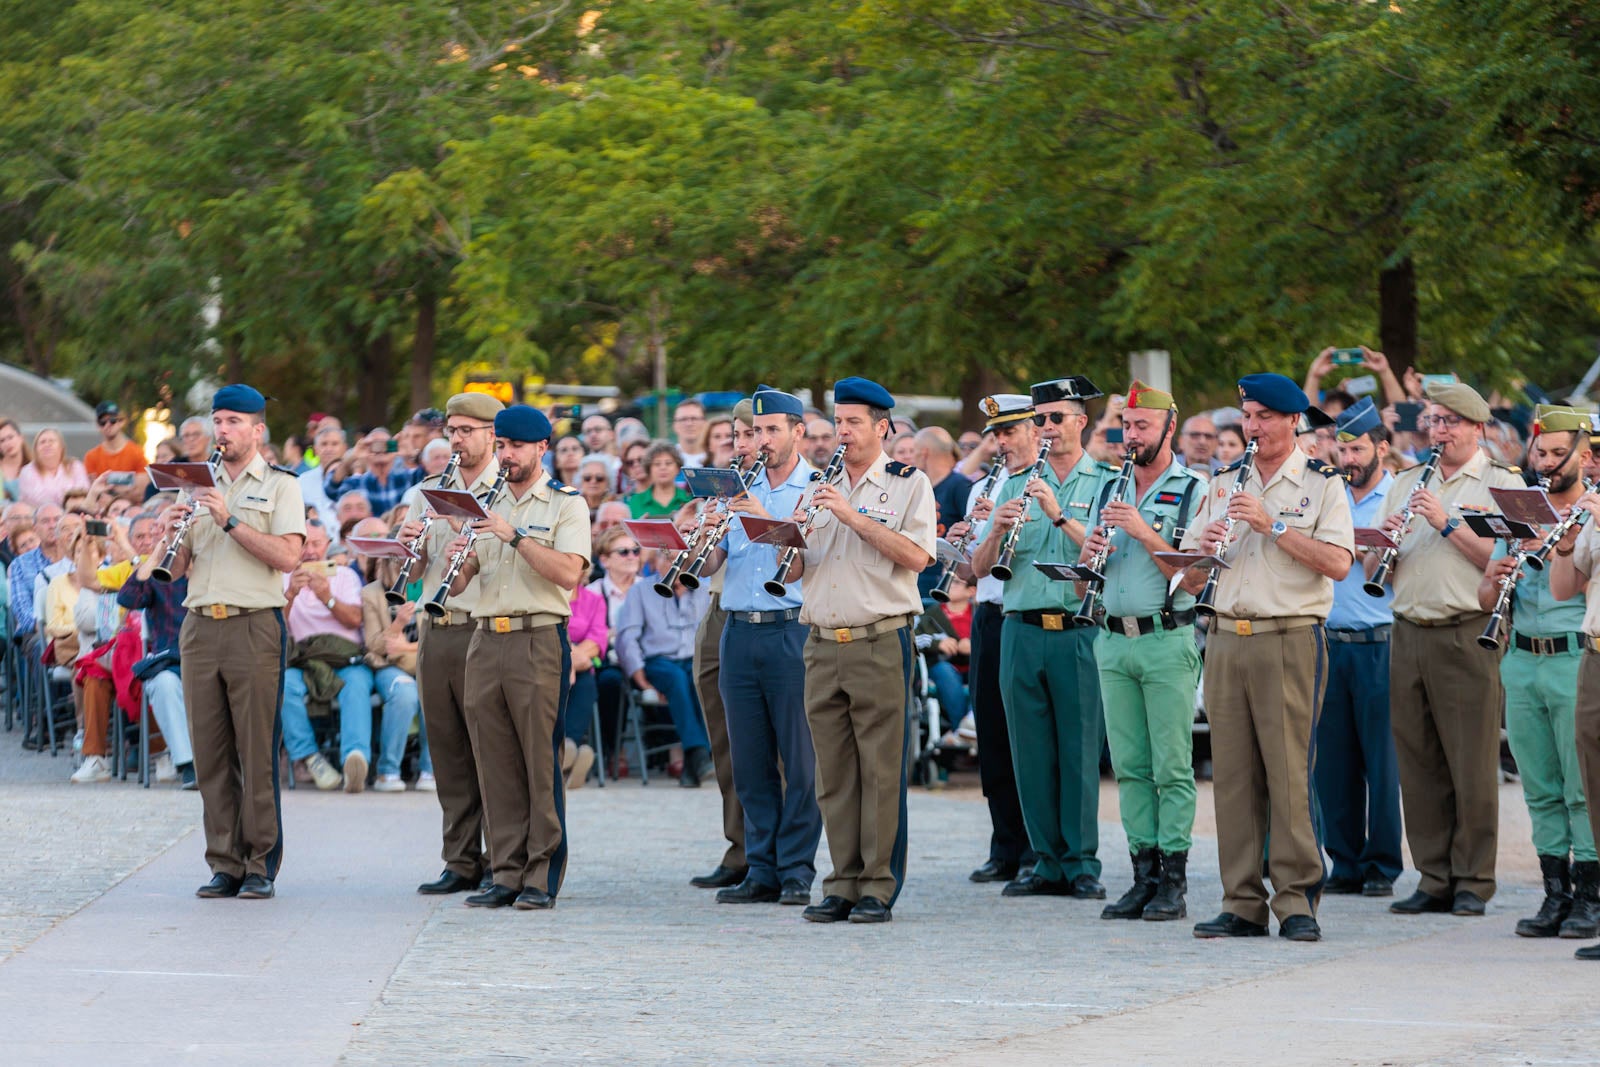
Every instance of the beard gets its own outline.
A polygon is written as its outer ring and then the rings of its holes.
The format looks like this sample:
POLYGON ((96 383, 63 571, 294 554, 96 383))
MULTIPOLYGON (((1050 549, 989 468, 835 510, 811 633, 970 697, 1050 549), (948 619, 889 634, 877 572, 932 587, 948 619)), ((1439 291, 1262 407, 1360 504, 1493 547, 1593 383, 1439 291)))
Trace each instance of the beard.
POLYGON ((1548 493, 1555 495, 1560 495, 1570 490, 1579 480, 1581 469, 1578 465, 1574 465, 1564 470, 1558 470, 1543 476, 1550 478, 1548 493))
MULTIPOLYGON (((1137 450, 1135 457, 1136 466, 1145 467, 1152 466, 1161 450, 1162 442, 1158 441, 1137 450)), ((1124 456, 1127 451, 1124 449, 1124 456)))
POLYGON ((1364 487, 1369 484, 1380 467, 1382 463, 1381 459, 1375 455, 1369 463, 1364 465, 1345 465, 1342 469, 1351 486, 1358 488, 1364 487))

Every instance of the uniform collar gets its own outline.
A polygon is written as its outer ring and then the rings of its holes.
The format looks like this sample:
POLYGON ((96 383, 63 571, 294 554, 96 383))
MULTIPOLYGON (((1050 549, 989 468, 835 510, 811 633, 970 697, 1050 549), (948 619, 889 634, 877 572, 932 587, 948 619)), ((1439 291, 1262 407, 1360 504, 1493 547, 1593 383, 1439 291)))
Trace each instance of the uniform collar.
POLYGON ((804 489, 810 484, 812 474, 817 469, 802 455, 788 477, 779 487, 774 487, 768 482, 769 490, 781 487, 800 488, 804 489))
MULTIPOLYGON (((1060 481, 1061 485, 1085 472, 1093 469, 1098 466, 1098 462, 1085 449, 1080 455, 1079 459, 1060 481)), ((1053 474, 1054 468, 1047 462, 1046 467, 1047 473, 1053 474)))
POLYGON ((465 482, 459 470, 454 477, 463 488, 472 489, 481 485, 486 487, 492 484, 498 472, 495 464, 492 460, 487 463, 470 485, 465 482))
POLYGON ((1273 475, 1273 481, 1280 479, 1287 480, 1299 486, 1304 480, 1308 469, 1310 458, 1296 446, 1292 450, 1290 455, 1273 475))
MULTIPOLYGON (((530 490, 521 497, 512 497, 515 503, 520 504, 530 499, 538 499, 546 502, 554 492, 550 485, 552 480, 548 471, 541 465, 538 475, 530 490)), ((507 490, 511 489, 507 484, 507 490)))
POLYGON ((870 466, 856 485, 871 483, 881 488, 886 487, 886 467, 890 459, 889 454, 880 447, 880 452, 878 456, 870 466))
POLYGON ((262 481, 269 466, 265 458, 258 450, 236 480, 242 480, 247 477, 252 477, 258 481, 262 481))
POLYGON ((1477 480, 1482 480, 1491 461, 1487 452, 1481 446, 1475 450, 1472 457, 1456 473, 1455 477, 1464 476, 1477 480))

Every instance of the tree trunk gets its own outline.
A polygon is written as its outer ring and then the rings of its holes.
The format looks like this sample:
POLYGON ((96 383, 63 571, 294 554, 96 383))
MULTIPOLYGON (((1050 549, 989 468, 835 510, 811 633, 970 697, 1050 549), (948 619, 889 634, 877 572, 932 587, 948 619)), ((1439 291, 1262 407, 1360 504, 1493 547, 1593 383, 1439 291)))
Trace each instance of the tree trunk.
POLYGON ((1380 271, 1378 282, 1379 298, 1379 340, 1397 378, 1402 377, 1406 369, 1415 364, 1418 352, 1418 302, 1414 261, 1408 256, 1395 264, 1380 271))
POLYGON ((436 348, 437 312, 437 298, 431 290, 419 290, 414 344, 411 361, 410 390, 410 411, 415 412, 431 405, 431 380, 436 348))
POLYGON ((388 419, 390 399, 392 394, 394 351, 392 337, 387 331, 370 339, 362 346, 360 357, 361 373, 358 385, 358 424, 363 427, 375 427, 385 425, 388 419))

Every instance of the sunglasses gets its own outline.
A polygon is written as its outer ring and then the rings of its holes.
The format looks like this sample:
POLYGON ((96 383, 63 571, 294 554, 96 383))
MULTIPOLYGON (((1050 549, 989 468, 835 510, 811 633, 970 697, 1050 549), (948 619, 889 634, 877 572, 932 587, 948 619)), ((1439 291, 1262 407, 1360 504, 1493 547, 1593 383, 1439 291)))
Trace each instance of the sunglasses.
POLYGON ((608 480, 606 475, 584 475, 581 480, 586 483, 590 482, 603 484, 608 480))
POLYGON ((611 555, 620 556, 639 556, 642 550, 636 546, 629 548, 617 548, 612 550, 611 555))
POLYGON ((97 420, 99 425, 104 426, 119 423, 123 421, 120 416, 102 416, 97 420))
POLYGON ((1036 413, 1031 417, 1035 427, 1043 427, 1047 424, 1062 425, 1072 413, 1062 412, 1052 412, 1048 413, 1036 413))

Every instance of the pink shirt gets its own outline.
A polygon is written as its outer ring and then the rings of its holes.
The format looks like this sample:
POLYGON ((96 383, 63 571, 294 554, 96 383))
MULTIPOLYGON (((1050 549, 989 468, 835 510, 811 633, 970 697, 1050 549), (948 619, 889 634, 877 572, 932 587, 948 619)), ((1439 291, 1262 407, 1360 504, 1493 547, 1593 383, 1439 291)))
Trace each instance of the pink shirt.
POLYGON ((25 465, 19 471, 18 486, 22 502, 32 505, 36 508, 48 505, 62 506, 67 491, 76 488, 88 489, 90 483, 83 462, 74 459, 69 463, 62 463, 51 475, 44 475, 33 462, 25 465))
MULTIPOLYGON (((304 589, 290 602, 287 613, 287 623, 290 639, 297 642, 320 634, 335 634, 350 640, 359 646, 364 642, 360 622, 350 627, 340 623, 324 601, 319 601, 315 593, 309 588, 304 589)), ((352 569, 341 565, 329 582, 330 593, 341 604, 360 605, 361 582, 352 569)), ((291 576, 287 574, 282 577, 286 592, 291 576)))
POLYGON ((607 609, 606 599, 588 586, 580 589, 571 606, 572 612, 568 622, 568 635, 570 643, 574 645, 583 640, 593 640, 598 647, 598 655, 603 657, 607 647, 608 638, 607 609))

